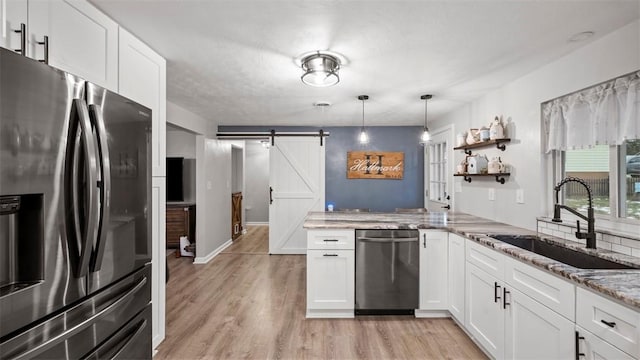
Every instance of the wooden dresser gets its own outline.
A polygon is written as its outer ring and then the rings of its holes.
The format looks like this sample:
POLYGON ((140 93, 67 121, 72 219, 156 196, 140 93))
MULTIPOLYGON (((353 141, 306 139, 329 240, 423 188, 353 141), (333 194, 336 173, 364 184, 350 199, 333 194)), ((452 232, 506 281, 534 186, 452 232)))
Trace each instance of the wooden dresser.
POLYGON ((195 243, 196 205, 193 203, 166 203, 166 244, 167 248, 173 248, 177 249, 176 253, 176 257, 180 257, 180 250, 179 248, 181 236, 187 236, 191 243, 195 243))

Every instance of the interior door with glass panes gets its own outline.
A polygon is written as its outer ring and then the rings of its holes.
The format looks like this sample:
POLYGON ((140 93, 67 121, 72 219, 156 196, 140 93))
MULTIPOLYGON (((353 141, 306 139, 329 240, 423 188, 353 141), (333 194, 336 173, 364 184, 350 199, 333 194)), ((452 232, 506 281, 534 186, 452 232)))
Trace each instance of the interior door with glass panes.
POLYGON ((425 199, 424 203, 426 208, 430 211, 446 211, 452 208, 453 204, 453 195, 451 189, 452 174, 451 170, 452 148, 452 137, 453 129, 448 127, 432 132, 431 140, 425 147, 425 199))

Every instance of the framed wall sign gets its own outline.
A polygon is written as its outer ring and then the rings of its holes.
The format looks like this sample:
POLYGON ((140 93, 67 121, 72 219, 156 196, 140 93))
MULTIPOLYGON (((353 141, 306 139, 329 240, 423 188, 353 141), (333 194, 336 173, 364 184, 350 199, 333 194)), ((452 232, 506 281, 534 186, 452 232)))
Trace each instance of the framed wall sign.
POLYGON ((404 165, 404 152, 358 151, 349 151, 347 154, 347 179, 395 179, 399 180, 403 179, 404 165))

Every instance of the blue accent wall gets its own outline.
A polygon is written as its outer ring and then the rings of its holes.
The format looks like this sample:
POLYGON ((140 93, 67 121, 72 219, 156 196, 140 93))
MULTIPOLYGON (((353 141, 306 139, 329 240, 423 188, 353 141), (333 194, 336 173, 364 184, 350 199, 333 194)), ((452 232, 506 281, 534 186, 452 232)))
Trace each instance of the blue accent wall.
MULTIPOLYGON (((361 127, 329 127, 321 128, 331 133, 326 142, 325 197, 326 203, 332 203, 335 209, 346 208, 369 208, 373 211, 384 212, 391 212, 398 208, 414 208, 423 206, 423 176, 424 156, 423 147, 418 143, 423 127, 415 126, 385 126, 383 127, 367 127, 367 132, 370 140, 368 145, 364 146, 358 143, 358 137, 361 127), (346 159, 348 151, 360 151, 362 150, 404 152, 404 175, 402 180, 362 179, 347 179, 347 170, 346 159)), ((218 131, 223 132, 261 132, 270 130, 295 132, 310 131, 318 131, 320 127, 219 126, 218 131)))

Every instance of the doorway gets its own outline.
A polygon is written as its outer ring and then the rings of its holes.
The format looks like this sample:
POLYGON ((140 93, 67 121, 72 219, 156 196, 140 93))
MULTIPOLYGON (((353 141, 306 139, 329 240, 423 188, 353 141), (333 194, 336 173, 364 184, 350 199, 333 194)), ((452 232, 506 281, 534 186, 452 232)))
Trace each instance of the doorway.
POLYGON ((438 212, 446 211, 453 208, 454 200, 454 195, 452 191, 453 173, 453 126, 448 126, 432 132, 431 140, 425 147, 424 162, 424 181, 425 197, 424 202, 425 206, 429 211, 438 212))
POLYGON ((244 147, 233 144, 232 147, 232 167, 231 172, 232 176, 231 203, 231 237, 233 241, 243 234, 244 228, 243 217, 244 209, 242 204, 244 187, 244 147))

